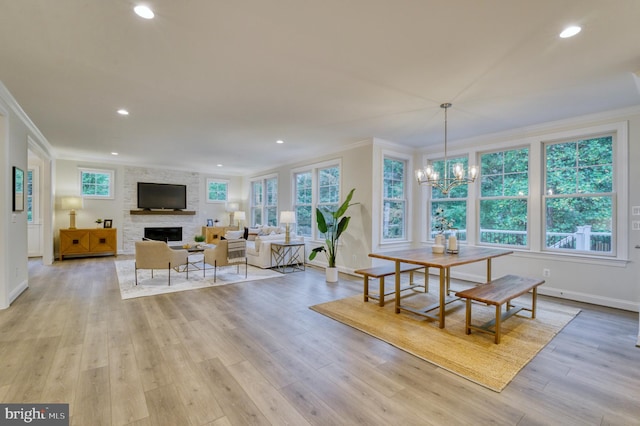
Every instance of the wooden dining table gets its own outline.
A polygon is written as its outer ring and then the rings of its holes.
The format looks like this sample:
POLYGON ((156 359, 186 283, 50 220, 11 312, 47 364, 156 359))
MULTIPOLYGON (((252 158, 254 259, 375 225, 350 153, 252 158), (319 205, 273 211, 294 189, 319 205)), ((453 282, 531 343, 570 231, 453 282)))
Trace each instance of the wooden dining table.
POLYGON ((513 254, 511 250, 471 246, 462 246, 456 254, 445 253, 439 254, 432 252, 431 247, 397 250, 380 253, 371 253, 368 257, 393 261, 396 269, 395 280, 395 312, 399 313, 403 310, 437 320, 440 328, 445 328, 445 309, 447 304, 458 299, 448 297, 448 291, 450 287, 450 272, 452 267, 464 265, 482 261, 486 261, 486 282, 491 281, 491 266, 492 259, 502 256, 513 254), (428 268, 439 268, 439 302, 422 308, 417 308, 401 304, 401 264, 412 264, 424 266, 427 270, 424 277, 428 277, 428 268), (430 313, 438 308, 437 317, 430 313))

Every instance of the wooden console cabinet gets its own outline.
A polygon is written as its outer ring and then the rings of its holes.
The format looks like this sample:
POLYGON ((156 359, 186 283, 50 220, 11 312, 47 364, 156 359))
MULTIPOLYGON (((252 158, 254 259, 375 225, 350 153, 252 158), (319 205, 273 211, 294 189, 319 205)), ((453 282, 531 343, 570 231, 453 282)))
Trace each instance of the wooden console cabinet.
POLYGON ((221 227, 212 227, 202 226, 202 233, 205 237, 205 242, 208 244, 217 244, 221 237, 223 237, 228 230, 238 230, 237 226, 229 227, 231 226, 221 227))
POLYGON ((60 241, 59 258, 61 262, 65 256, 81 256, 110 254, 117 255, 117 233, 115 228, 98 228, 94 229, 60 229, 60 241))

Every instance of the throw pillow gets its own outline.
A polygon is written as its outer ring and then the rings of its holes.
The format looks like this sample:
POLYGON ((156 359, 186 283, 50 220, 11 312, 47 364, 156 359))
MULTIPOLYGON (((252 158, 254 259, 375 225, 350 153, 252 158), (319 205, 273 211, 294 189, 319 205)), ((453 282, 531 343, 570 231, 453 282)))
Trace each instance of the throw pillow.
POLYGON ((243 238, 244 231, 227 231, 224 236, 227 239, 238 239, 243 238))

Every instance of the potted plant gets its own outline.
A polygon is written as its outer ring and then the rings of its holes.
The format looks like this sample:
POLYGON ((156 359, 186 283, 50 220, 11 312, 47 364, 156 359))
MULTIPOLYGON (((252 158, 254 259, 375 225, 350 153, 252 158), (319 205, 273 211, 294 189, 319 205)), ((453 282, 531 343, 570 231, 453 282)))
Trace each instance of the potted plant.
POLYGON ((345 215, 348 208, 356 203, 350 204, 355 188, 352 188, 344 201, 337 210, 331 211, 326 209, 323 211, 316 207, 316 217, 317 227, 320 232, 324 234, 326 245, 314 248, 309 255, 309 260, 314 260, 318 253, 324 252, 328 262, 328 267, 326 270, 326 282, 337 282, 338 272, 336 265, 336 260, 339 238, 346 230, 350 221, 351 217, 345 215))
POLYGON ((103 221, 101 221, 103 220, 99 218, 95 220, 96 225, 97 223, 97 227, 98 229, 101 225, 103 221))

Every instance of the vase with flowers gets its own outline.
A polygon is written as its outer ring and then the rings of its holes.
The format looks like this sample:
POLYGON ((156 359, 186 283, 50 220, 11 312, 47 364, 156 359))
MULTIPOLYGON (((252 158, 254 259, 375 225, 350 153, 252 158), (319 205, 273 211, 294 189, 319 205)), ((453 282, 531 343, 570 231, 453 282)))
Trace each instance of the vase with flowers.
POLYGON ((432 249, 433 253, 444 253, 446 244, 445 233, 453 228, 453 222, 451 219, 447 218, 444 210, 442 207, 438 207, 435 211, 432 219, 433 227, 437 233, 435 236, 435 243, 432 249))

